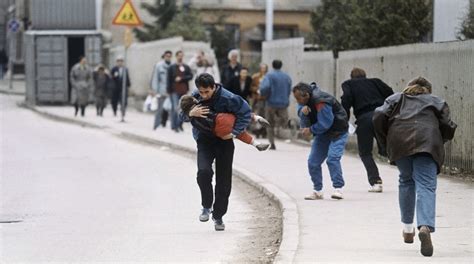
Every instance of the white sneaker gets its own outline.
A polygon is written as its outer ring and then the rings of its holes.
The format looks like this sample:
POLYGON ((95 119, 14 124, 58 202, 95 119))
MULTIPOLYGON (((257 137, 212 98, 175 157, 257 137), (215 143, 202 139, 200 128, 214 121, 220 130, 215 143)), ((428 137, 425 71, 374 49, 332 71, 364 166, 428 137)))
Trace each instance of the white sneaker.
POLYGON ((371 185, 368 191, 369 192, 377 193, 381 193, 383 192, 383 188, 382 184, 374 184, 372 187, 371 185))
POLYGON ((305 200, 320 200, 324 199, 323 193, 320 191, 313 191, 312 193, 304 197, 305 200))
POLYGON ((332 200, 333 199, 339 200, 344 198, 343 197, 342 190, 340 188, 336 188, 334 191, 334 192, 331 196, 332 200))
POLYGON ((259 124, 266 128, 271 126, 269 122, 267 121, 269 120, 267 120, 261 116, 257 115, 255 115, 255 121, 259 124))

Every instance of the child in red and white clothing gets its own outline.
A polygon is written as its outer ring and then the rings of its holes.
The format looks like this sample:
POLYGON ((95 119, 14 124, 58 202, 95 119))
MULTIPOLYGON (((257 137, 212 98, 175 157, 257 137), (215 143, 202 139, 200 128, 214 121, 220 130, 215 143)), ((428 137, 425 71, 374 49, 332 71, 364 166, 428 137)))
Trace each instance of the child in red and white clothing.
MULTIPOLYGON (((214 135, 214 136, 222 138, 231 133, 236 119, 235 115, 228 113, 217 113, 210 110, 208 115, 205 117, 191 117, 191 122, 195 128, 202 132, 214 135)), ((255 146, 260 152, 268 149, 270 145, 258 142, 255 138, 246 131, 235 137, 243 142, 255 146)), ((182 96, 180 105, 182 110, 186 115, 194 107, 199 105, 199 101, 191 95, 182 96)), ((257 122, 266 127, 270 125, 268 121, 262 117, 252 113, 252 121, 257 122)))

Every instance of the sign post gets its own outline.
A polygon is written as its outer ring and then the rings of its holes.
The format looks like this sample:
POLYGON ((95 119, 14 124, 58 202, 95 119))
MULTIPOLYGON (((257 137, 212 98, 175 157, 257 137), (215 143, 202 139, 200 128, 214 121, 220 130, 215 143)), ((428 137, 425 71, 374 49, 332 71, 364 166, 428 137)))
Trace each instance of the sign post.
POLYGON ((124 44, 125 48, 124 55, 124 64, 122 74, 122 87, 121 110, 121 122, 125 122, 124 118, 125 114, 125 107, 127 99, 126 95, 127 87, 126 83, 128 78, 127 73, 126 63, 127 59, 127 51, 132 42, 133 38, 131 28, 135 26, 140 26, 143 24, 138 15, 130 0, 125 0, 119 11, 116 15, 113 20, 113 25, 119 25, 126 26, 124 36, 124 44))

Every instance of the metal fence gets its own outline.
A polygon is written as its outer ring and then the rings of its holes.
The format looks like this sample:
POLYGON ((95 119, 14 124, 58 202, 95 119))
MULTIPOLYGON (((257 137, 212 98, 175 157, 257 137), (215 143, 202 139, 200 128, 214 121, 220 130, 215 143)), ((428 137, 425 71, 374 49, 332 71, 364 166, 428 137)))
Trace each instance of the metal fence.
MULTIPOLYGON (((288 68, 282 67, 291 75, 293 82, 314 80, 325 90, 330 92, 338 98, 342 95, 341 85, 343 81, 349 79, 350 70, 355 66, 360 67, 366 70, 368 77, 376 77, 382 79, 396 91, 401 91, 409 80, 418 76, 424 76, 433 83, 433 94, 445 99, 450 107, 452 118, 458 125, 455 138, 445 145, 446 153, 445 169, 449 172, 461 172, 470 173, 474 172, 473 146, 474 126, 474 40, 441 43, 415 44, 392 47, 341 52, 338 59, 334 59, 329 52, 304 52, 302 39, 289 39, 264 42, 262 58, 267 63, 274 59, 281 59, 288 68)), ((293 104, 290 112, 293 118, 296 118, 293 104)))

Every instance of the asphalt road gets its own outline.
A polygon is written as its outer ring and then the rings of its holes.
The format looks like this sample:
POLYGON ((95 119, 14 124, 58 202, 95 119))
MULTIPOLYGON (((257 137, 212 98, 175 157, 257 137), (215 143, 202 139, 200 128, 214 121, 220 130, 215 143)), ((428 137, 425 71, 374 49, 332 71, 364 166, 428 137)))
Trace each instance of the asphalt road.
POLYGON ((231 198, 229 213, 223 218, 228 228, 223 232, 215 232, 212 222, 199 223, 200 197, 195 178, 195 161, 165 148, 152 147, 123 140, 105 131, 56 122, 41 117, 27 110, 19 108, 14 104, 20 97, 0 95, 1 198, 0 223, 0 262, 58 261, 62 262, 131 261, 190 262, 228 262, 256 260, 267 253, 263 249, 251 250, 261 231, 253 227, 253 217, 262 209, 252 200, 266 200, 236 180, 231 198))

